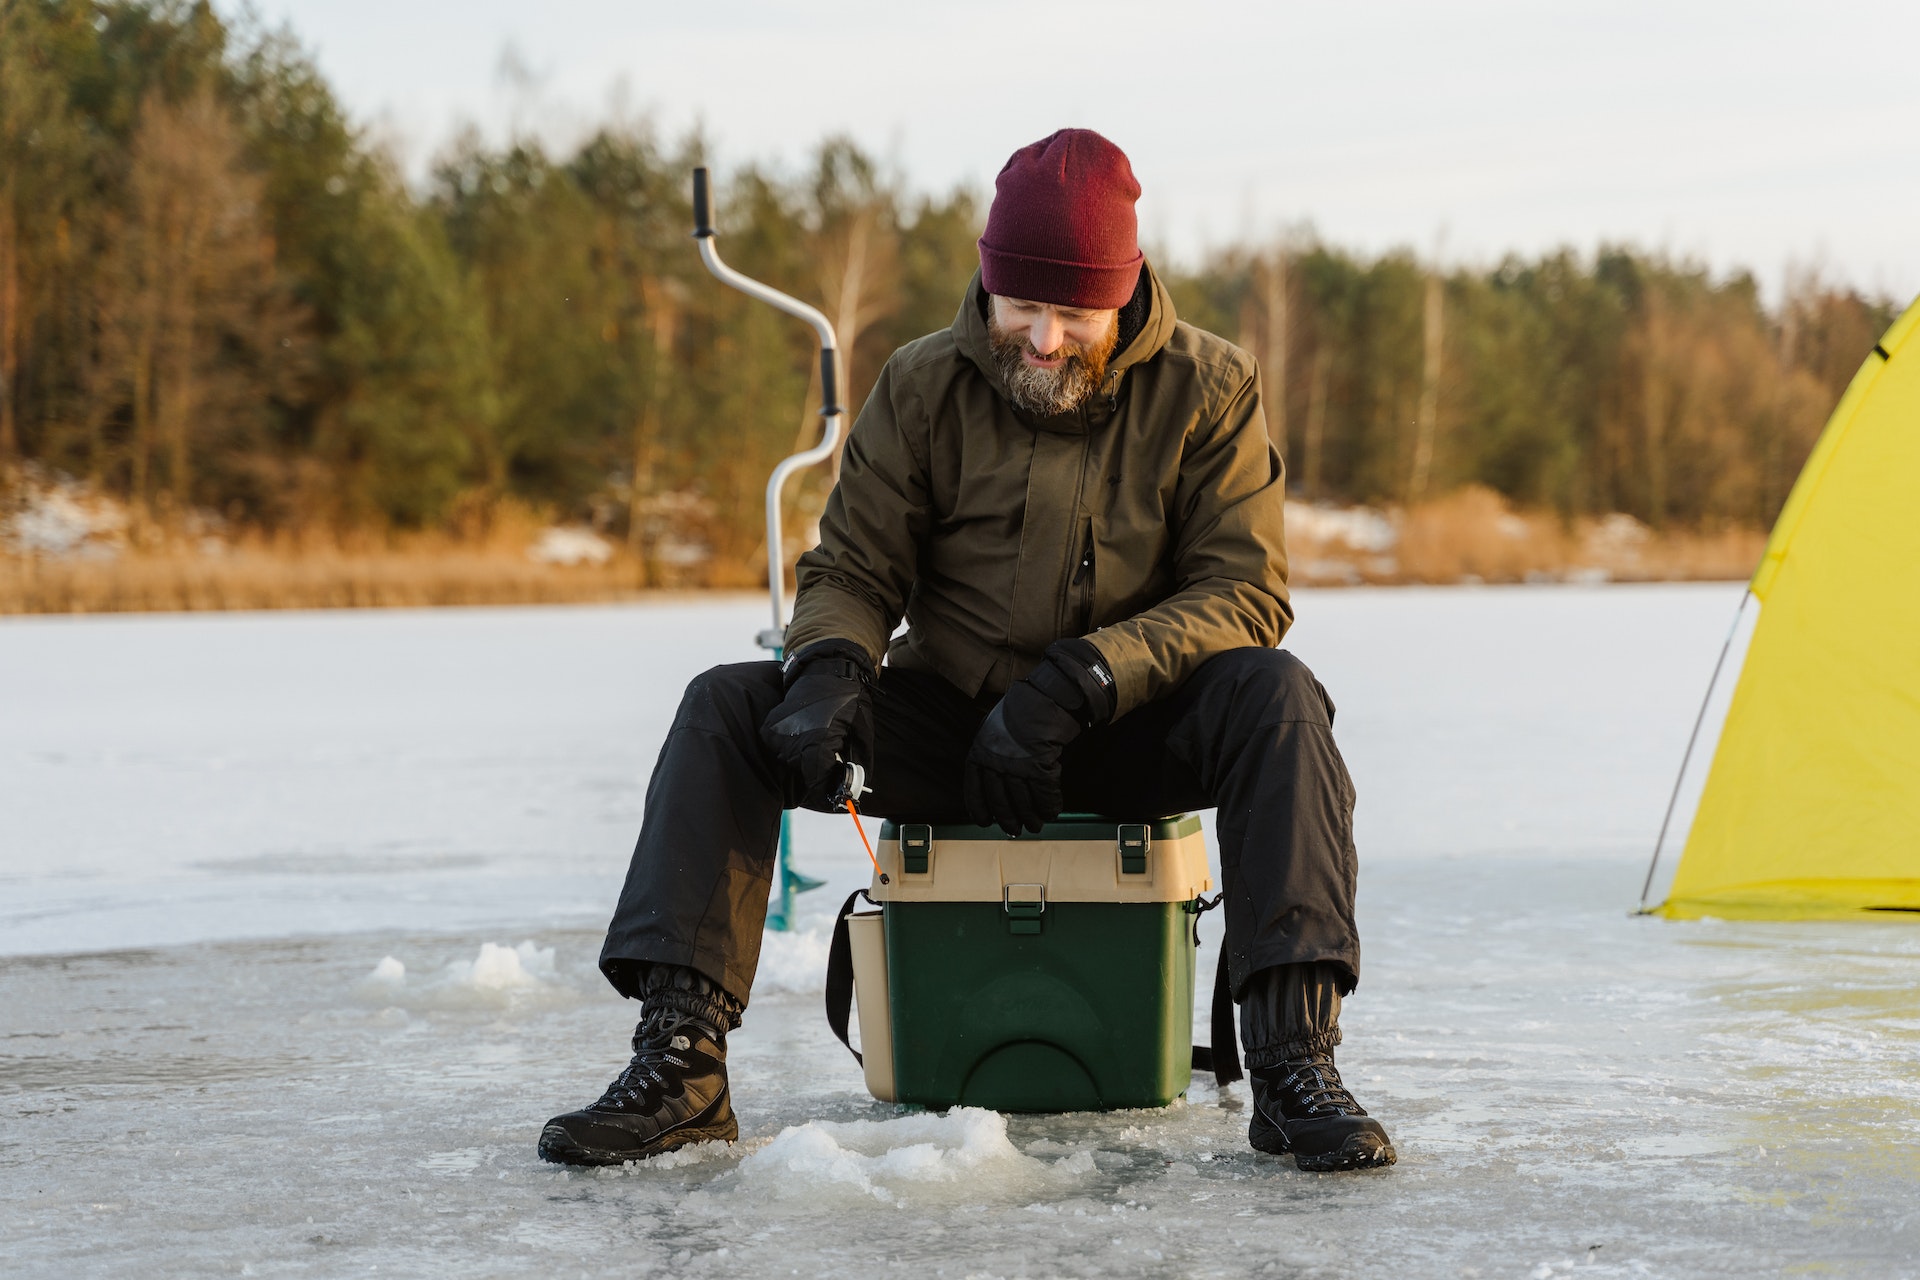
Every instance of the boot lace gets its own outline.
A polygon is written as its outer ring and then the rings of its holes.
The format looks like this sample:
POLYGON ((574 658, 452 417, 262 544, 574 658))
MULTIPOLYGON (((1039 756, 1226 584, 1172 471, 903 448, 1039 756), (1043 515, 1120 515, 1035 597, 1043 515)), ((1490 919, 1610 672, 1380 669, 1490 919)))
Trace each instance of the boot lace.
POLYGON ((1317 1055, 1308 1059, 1282 1064, 1290 1072, 1278 1082, 1279 1089, 1289 1096, 1304 1118, 1349 1115, 1359 1116, 1367 1114, 1346 1088, 1331 1057, 1327 1055, 1317 1055))
POLYGON ((634 1057, 591 1109, 604 1110, 623 1110, 671 1087, 668 1069, 687 1070, 691 1064, 677 1052, 690 1048, 692 1035, 682 1034, 683 1029, 710 1037, 714 1032, 694 1016, 670 1009, 645 1011, 633 1038, 634 1057))

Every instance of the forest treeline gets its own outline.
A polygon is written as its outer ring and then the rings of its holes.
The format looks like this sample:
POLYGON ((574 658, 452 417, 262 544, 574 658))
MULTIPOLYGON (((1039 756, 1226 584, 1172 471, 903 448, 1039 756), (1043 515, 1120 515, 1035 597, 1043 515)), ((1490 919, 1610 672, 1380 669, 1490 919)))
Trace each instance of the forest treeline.
MULTIPOLYGON (((643 123, 611 123, 565 155, 527 138, 499 147, 472 133, 452 143, 417 187, 351 118, 291 35, 229 25, 203 3, 0 0, 0 476, 70 476, 124 500, 153 540, 196 520, 267 534, 383 535, 407 529, 481 532, 504 504, 590 522, 660 572, 699 559, 719 581, 764 571, 760 492, 773 461, 816 435, 809 331, 707 278, 691 245, 688 171, 704 154, 699 137, 665 141, 643 123)), ((1183 317, 1242 343, 1261 363, 1272 429, 1298 495, 1314 499, 1401 505, 1473 484, 1566 517, 1623 511, 1659 528, 1762 527, 1774 516, 1834 401, 1895 310, 1891 302, 1804 277, 1770 310, 1752 280, 1620 246, 1439 271, 1410 252, 1364 257, 1303 234, 1236 248, 1165 275, 1183 317)), ((983 195, 919 193, 847 139, 828 139, 790 167, 749 166, 721 175, 718 218, 729 262, 818 304, 839 327, 856 405, 893 347, 949 323, 975 263, 983 195)))

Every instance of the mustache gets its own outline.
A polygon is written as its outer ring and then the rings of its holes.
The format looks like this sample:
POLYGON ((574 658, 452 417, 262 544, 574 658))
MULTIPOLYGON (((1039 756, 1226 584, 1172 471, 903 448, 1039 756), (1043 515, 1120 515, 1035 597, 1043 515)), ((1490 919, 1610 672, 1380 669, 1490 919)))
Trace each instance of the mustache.
POLYGON ((1081 344, 1064 343, 1049 354, 1042 355, 1027 339, 1016 339, 1008 338, 1009 347, 1017 343, 1020 349, 1019 353, 1040 360, 1051 360, 1063 357, 1070 361, 1087 362, 1095 349, 1081 344))
POLYGON ((1056 372, 1079 365, 1103 368, 1113 349, 1113 334, 1107 341, 1096 344, 1084 344, 1065 342, 1048 354, 1041 354, 1026 336, 1012 334, 990 323, 989 330, 990 345, 1004 357, 1030 356, 1037 360, 1050 360, 1066 357, 1066 362, 1056 372))

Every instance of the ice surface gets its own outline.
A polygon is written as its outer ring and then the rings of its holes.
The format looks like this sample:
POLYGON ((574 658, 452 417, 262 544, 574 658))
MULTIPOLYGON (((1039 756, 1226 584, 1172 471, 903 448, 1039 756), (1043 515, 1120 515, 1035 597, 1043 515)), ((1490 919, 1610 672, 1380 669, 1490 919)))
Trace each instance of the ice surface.
POLYGON ((619 1170, 566 1171, 537 1163, 532 1147, 544 1118, 592 1099, 623 1062, 635 1010, 609 996, 596 971, 597 929, 547 929, 531 940, 554 961, 538 991, 467 993, 441 983, 476 964, 483 938, 442 934, 362 934, 13 959, 0 972, 0 1253, 8 1276, 297 1274, 861 1276, 908 1264, 928 1276, 1524 1276, 1571 1261, 1593 1276, 1915 1275, 1920 1239, 1911 1191, 1920 1177, 1920 1013, 1911 997, 1920 933, 1905 925, 1668 924, 1626 916, 1637 869, 1615 858, 1376 859, 1362 875, 1367 979, 1348 1007, 1341 1059, 1351 1085, 1393 1132, 1402 1163, 1382 1175, 1310 1176, 1246 1148, 1246 1091, 1197 1080, 1186 1103, 1158 1112, 1043 1117, 909 1114, 865 1096, 858 1067, 826 1030, 816 994, 761 994, 729 1047, 743 1140, 619 1170), (367 981, 387 956, 406 966, 399 990, 367 981))
MULTIPOLYGON (((717 661, 752 661, 765 600, 756 596, 655 606, 6 619, 0 628, 0 955, 372 929, 505 929, 606 920, 624 872, 654 755, 687 679, 717 661)), ((1311 664, 1338 702, 1337 733, 1359 788, 1358 829, 1363 856, 1594 852, 1645 856, 1699 697, 1740 592, 1721 586, 1300 591, 1289 646, 1311 664)), ((865 854, 844 816, 799 814, 795 834, 807 871, 828 876, 839 897, 864 880, 865 854)))
MULTIPOLYGON (((1695 703, 1739 591, 1665 588, 1351 592, 1303 597, 1296 643, 1339 701, 1338 734, 1361 789, 1364 983, 1346 1008, 1346 1079, 1393 1133, 1402 1163, 1384 1174, 1311 1176, 1246 1147, 1247 1092, 1197 1079, 1186 1101, 1162 1111, 1041 1117, 914 1113, 873 1101, 818 1005, 828 917, 866 864, 844 818, 800 822, 803 863, 833 885, 801 899, 801 931, 768 938, 761 982, 729 1055, 743 1138, 612 1171, 559 1170, 532 1157, 541 1121, 594 1098, 623 1063, 636 1009, 614 998, 595 969, 599 935, 620 879, 656 739, 685 678, 759 626, 759 601, 620 609, 28 621, 0 625, 0 1273, 11 1275, 874 1276, 905 1266, 927 1277, 1920 1275, 1920 1008, 1913 997, 1920 933, 1906 920, 1858 925, 1657 922, 1628 916, 1695 703)), ((1219 913, 1203 917, 1202 1016, 1219 913)))

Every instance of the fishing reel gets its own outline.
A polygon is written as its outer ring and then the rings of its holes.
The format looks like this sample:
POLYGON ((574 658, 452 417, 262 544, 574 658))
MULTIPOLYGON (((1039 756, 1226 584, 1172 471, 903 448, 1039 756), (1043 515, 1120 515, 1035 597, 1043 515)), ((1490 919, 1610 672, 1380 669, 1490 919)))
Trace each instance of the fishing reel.
POLYGON ((849 804, 857 804, 871 789, 865 785, 865 771, 862 766, 836 755, 836 761, 844 765, 844 774, 839 787, 830 799, 830 804, 836 809, 845 807, 849 804))

